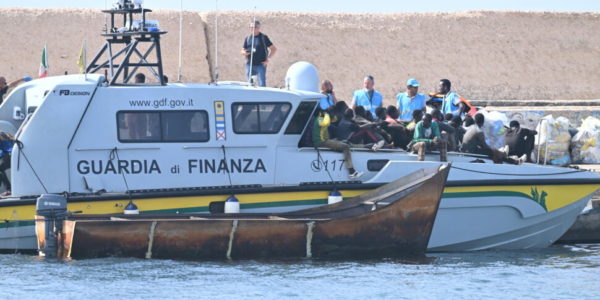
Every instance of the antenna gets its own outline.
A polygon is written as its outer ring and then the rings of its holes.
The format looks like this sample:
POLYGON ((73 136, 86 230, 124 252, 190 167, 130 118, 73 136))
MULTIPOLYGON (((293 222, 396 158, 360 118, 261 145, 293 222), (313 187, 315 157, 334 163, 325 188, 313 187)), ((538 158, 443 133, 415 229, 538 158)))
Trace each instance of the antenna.
POLYGON ((219 78, 218 57, 218 21, 219 13, 218 4, 218 0, 215 0, 215 7, 216 11, 215 20, 215 59, 214 76, 213 76, 215 83, 217 83, 219 78))
MULTIPOLYGON (((104 17, 104 33, 108 33, 107 16, 107 14, 105 14, 104 17)), ((105 6, 104 9, 107 10, 107 0, 104 1, 105 6)))
POLYGON ((181 71, 182 67, 182 43, 183 15, 183 0, 180 0, 180 14, 179 35, 179 53, 178 70, 178 74, 177 81, 180 82, 182 81, 182 75, 181 71))
POLYGON ((250 59, 249 63, 248 82, 252 83, 253 63, 253 58, 255 50, 255 45, 254 40, 255 42, 254 34, 254 30, 256 26, 256 5, 254 8, 253 19, 250 36, 251 38, 251 44, 250 59))

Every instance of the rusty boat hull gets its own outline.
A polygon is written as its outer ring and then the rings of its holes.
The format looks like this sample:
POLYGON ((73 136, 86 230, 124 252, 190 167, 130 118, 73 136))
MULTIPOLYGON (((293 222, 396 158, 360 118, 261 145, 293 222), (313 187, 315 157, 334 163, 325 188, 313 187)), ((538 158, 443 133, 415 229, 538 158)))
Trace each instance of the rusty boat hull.
MULTIPOLYGON (((441 168, 422 169, 381 187, 358 196, 338 203, 294 212, 278 214, 220 214, 202 215, 186 214, 126 215, 113 216, 99 215, 73 215, 63 222, 63 229, 58 235, 58 257, 80 259, 112 256, 169 259, 227 259, 280 258, 404 256, 421 255, 425 253, 450 167, 444 164, 441 168)), ((44 249, 43 218, 36 221, 39 248, 44 249)))

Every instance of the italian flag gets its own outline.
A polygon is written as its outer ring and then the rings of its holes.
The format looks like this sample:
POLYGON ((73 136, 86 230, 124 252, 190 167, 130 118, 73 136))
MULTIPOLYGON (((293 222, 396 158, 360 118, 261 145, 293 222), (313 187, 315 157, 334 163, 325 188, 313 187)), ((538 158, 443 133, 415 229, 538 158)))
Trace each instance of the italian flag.
POLYGON ((45 45, 42 52, 41 61, 38 76, 39 78, 43 78, 47 76, 48 74, 48 58, 47 53, 48 55, 47 49, 47 45, 45 45))

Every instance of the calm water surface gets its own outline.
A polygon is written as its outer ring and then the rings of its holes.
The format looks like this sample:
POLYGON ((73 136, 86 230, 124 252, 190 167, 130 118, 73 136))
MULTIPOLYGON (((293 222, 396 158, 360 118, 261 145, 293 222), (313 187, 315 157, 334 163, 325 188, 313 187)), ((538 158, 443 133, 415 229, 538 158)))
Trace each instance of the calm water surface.
POLYGON ((426 259, 411 261, 386 259, 370 260, 322 261, 318 260, 276 261, 191 262, 185 261, 130 259, 114 258, 73 261, 62 263, 50 263, 28 255, 0 255, 0 269, 2 276, 0 283, 0 299, 37 299, 42 298, 83 299, 125 298, 129 299, 154 298, 237 299, 257 298, 262 299, 296 298, 309 299, 487 299, 600 299, 600 244, 586 245, 554 246, 543 250, 527 251, 488 251, 472 253, 459 253, 429 254, 426 259))

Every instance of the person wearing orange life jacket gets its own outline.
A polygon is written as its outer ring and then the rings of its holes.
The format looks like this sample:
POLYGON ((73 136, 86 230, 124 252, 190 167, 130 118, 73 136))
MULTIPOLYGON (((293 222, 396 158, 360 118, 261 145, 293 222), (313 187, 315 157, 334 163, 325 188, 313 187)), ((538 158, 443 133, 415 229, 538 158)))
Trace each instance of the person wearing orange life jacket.
POLYGON ((468 102, 467 100, 456 93, 451 91, 451 82, 447 79, 441 79, 438 88, 437 94, 429 95, 436 99, 441 97, 442 103, 441 110, 443 114, 451 113, 455 116, 463 117, 466 112, 470 115, 474 115, 477 111, 475 107, 468 102))

